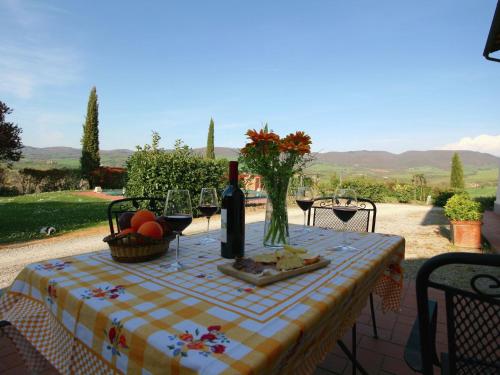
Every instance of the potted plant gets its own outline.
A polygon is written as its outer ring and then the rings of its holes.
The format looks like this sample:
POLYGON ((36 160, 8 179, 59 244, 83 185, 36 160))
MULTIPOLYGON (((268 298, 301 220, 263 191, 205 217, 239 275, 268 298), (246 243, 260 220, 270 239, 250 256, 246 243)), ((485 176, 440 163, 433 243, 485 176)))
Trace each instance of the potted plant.
POLYGON ((469 248, 481 248, 481 229, 482 209, 480 203, 473 200, 465 193, 461 193, 453 196, 449 199, 444 207, 445 215, 450 219, 452 230, 452 241, 455 246, 469 248))

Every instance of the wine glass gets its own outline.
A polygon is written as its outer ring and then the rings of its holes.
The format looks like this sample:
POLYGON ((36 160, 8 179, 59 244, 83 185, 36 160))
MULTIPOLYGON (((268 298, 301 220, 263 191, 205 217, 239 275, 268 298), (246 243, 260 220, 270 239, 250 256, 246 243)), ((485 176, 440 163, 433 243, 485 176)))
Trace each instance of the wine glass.
POLYGON ((334 194, 332 208, 333 212, 337 218, 343 222, 343 236, 341 245, 338 246, 334 249, 339 250, 357 250, 347 242, 346 234, 347 230, 347 224, 352 218, 356 213, 358 209, 357 200, 357 196, 356 192, 352 189, 347 188, 343 189, 341 188, 337 188, 334 194))
POLYGON ((303 232, 307 232, 311 230, 306 226, 306 216, 307 212, 312 206, 314 202, 314 197, 313 190, 309 187, 304 186, 297 188, 295 199, 297 204, 303 212, 304 216, 303 225, 303 232))
POLYGON ((171 227, 176 236, 177 241, 175 262, 168 267, 170 269, 174 271, 178 271, 184 268, 179 259, 179 247, 180 235, 184 229, 190 225, 192 221, 192 209, 190 195, 188 190, 181 190, 176 189, 168 191, 164 213, 165 219, 171 227))
POLYGON ((206 237, 201 241, 204 243, 209 243, 217 241, 210 237, 209 231, 210 221, 211 217, 217 212, 218 208, 218 200, 217 193, 215 188, 202 188, 200 198, 199 204, 198 208, 202 215, 207 218, 207 224, 206 237))

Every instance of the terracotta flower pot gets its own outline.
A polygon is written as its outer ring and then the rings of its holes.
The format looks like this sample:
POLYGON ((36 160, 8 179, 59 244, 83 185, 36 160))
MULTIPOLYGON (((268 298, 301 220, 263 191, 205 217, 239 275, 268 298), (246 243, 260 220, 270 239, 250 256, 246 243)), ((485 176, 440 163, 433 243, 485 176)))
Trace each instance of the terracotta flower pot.
POLYGON ((481 229, 482 221, 451 221, 452 227, 452 236, 453 244, 458 247, 469 248, 473 248, 477 249, 481 248, 481 229))

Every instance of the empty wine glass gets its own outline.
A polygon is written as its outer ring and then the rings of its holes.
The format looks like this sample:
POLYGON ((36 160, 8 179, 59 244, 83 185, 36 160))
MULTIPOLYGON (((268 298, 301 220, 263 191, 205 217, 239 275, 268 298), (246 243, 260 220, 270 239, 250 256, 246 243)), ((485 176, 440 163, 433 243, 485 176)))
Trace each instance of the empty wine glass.
POLYGON ((314 197, 313 190, 309 187, 304 186, 297 188, 295 199, 297 204, 303 212, 304 216, 303 225, 303 232, 307 232, 311 230, 307 226, 307 211, 309 211, 312 206, 314 202, 314 197))
POLYGON ((164 214, 166 220, 176 235, 176 251, 175 262, 171 264, 168 268, 174 271, 178 271, 184 268, 179 259, 179 249, 180 235, 184 229, 190 225, 192 221, 192 208, 189 190, 176 190, 169 190, 167 196, 164 214))
POLYGON ((357 198, 356 192, 352 189, 347 188, 343 189, 340 188, 335 191, 333 199, 333 203, 332 208, 335 216, 343 222, 343 228, 342 243, 334 249, 339 250, 356 250, 356 248, 350 245, 347 241, 346 233, 347 231, 347 224, 352 218, 356 213, 358 209, 357 198))
POLYGON ((209 243, 217 241, 209 235, 210 218, 217 212, 218 208, 218 200, 217 193, 215 188, 202 188, 201 192, 199 205, 198 208, 202 215, 207 218, 207 224, 206 237, 202 241, 202 243, 209 243))

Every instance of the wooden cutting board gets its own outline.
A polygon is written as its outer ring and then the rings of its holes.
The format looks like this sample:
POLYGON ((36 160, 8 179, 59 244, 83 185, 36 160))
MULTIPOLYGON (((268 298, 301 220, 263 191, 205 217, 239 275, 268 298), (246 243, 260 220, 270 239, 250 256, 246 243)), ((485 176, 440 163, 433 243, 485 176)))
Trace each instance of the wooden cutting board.
POLYGON ((233 267, 233 262, 227 263, 222 265, 218 265, 218 270, 223 273, 250 283, 257 286, 263 286, 282 280, 325 267, 330 263, 330 259, 320 258, 319 261, 313 264, 304 266, 303 267, 287 271, 281 271, 275 274, 262 276, 245 272, 238 270, 233 267))

